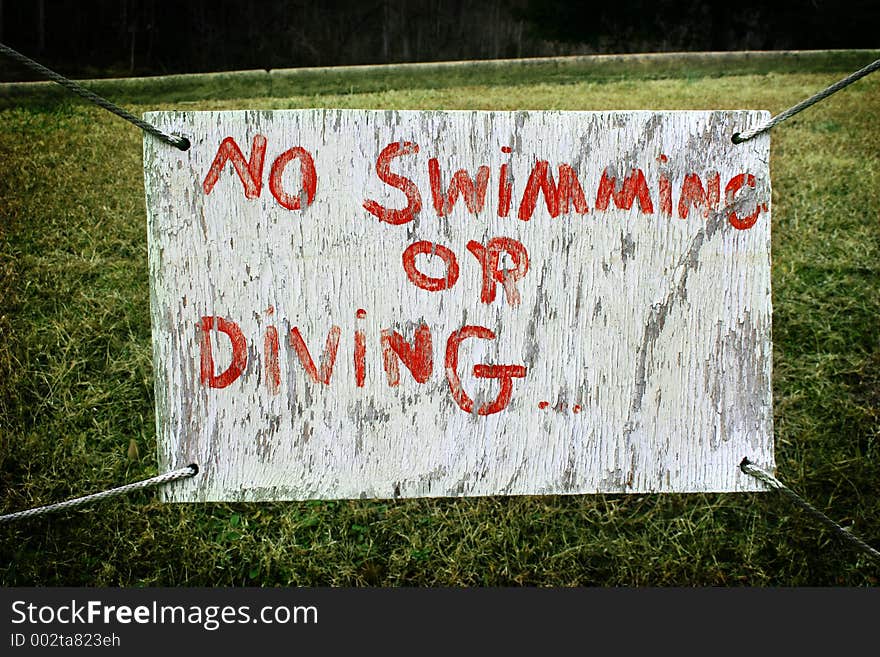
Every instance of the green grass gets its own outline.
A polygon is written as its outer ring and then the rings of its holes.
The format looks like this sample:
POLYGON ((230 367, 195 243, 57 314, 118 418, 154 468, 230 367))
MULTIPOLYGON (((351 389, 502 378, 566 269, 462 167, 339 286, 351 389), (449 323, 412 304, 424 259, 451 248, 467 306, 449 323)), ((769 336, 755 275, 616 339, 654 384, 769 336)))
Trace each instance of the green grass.
MULTIPOLYGON (((0 583, 13 585, 876 585, 879 569, 775 494, 502 497, 428 500, 161 505, 149 491, 75 511, 0 526, 0 583)), ((9 512, 115 486, 156 474, 148 284, 140 131, 101 110, 76 103, 48 106, 24 105, 0 111, 0 504, 0 512, 9 512)), ((880 235, 880 75, 865 79, 776 129, 772 139, 773 218, 774 404, 779 478, 874 545, 880 547, 880 235)), ((163 97, 126 107, 137 114, 150 109, 218 109, 311 107, 495 109, 666 109, 755 108, 778 112, 840 77, 834 73, 792 72, 739 75, 732 69, 723 78, 687 74, 659 79, 524 82, 500 85, 476 75, 469 86, 431 85, 430 77, 394 90, 170 103, 163 97)))

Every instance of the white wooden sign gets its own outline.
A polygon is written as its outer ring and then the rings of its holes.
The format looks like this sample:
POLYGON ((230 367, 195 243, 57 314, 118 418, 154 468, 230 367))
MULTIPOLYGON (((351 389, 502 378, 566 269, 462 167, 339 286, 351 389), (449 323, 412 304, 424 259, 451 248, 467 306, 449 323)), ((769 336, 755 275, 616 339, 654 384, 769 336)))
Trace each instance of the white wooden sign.
POLYGON ((146 120, 192 140, 186 153, 148 137, 144 144, 160 471, 198 462, 201 474, 163 490, 172 501, 760 490, 763 486, 736 467, 744 457, 772 470, 769 136, 734 145, 730 135, 767 119, 766 112, 490 112, 304 110, 263 112, 155 112, 146 120))

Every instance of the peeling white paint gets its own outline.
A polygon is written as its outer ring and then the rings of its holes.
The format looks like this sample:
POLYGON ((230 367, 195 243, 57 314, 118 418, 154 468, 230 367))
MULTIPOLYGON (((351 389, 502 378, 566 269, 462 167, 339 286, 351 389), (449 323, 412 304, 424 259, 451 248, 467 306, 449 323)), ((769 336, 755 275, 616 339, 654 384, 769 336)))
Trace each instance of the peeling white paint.
MULTIPOLYGON (((161 471, 197 462, 201 475, 165 488, 165 499, 173 501, 761 490, 761 484, 738 471, 743 456, 772 470, 769 136, 734 146, 729 135, 764 121, 766 112, 426 112, 306 110, 265 112, 156 112, 146 118, 163 130, 187 135, 193 146, 184 153, 148 137, 144 144, 159 458, 161 471), (448 337, 466 325, 489 328, 497 338, 463 340, 457 365, 463 388, 478 408, 498 396, 499 381, 476 378, 472 370, 477 363, 523 366, 526 376, 513 379, 509 404, 491 416, 464 412, 453 398, 444 365, 448 337), (246 368, 228 387, 214 389, 200 382, 202 319, 207 315, 235 322, 247 342, 246 368), (590 211, 550 215, 542 193, 528 222, 516 217, 527 182, 538 160, 545 160, 557 184, 563 162, 576 172, 590 211), (428 326, 433 340, 433 367, 427 382, 419 384, 401 363, 399 387, 389 387, 383 363, 380 331, 393 328, 411 343, 420 324, 428 326), (406 205, 405 194, 377 178, 376 157, 391 142, 416 142, 420 152, 392 159, 389 171, 414 181, 423 204, 414 221, 397 226, 382 222, 363 208, 367 198, 396 209, 406 205), (402 253, 421 240, 446 247, 456 256, 460 277, 450 289, 430 293, 413 285, 402 267, 402 253), (448 216, 438 217, 432 198, 428 162, 437 157, 444 192, 455 170, 490 167, 484 209, 471 214, 460 197, 448 216), (222 140, 231 136, 248 160, 256 134, 267 138, 260 196, 248 199, 231 163, 225 165, 209 195, 202 187, 222 140), (482 267, 467 243, 487 244, 494 237, 513 238, 528 250, 529 270, 516 281, 516 258, 501 252, 495 301, 481 302, 482 267), (634 169, 643 171, 654 212, 643 213, 637 198, 630 209, 596 209, 597 190, 605 170, 621 179, 634 169), (313 203, 301 189, 300 160, 292 159, 279 182, 304 208, 290 211, 277 202, 268 185, 271 169, 281 154, 298 145, 313 156, 318 179, 313 203), (288 336, 296 326, 317 367, 332 325, 339 326, 338 353, 329 386, 310 380, 288 336), (718 172, 721 201, 705 218, 697 207, 680 219, 678 205, 686 174, 696 173, 704 184, 718 172), (268 326, 277 329, 279 386, 275 392, 265 344, 268 326), (499 179, 506 163, 513 189, 509 216, 499 217, 499 179), (731 206, 741 218, 758 205, 767 206, 750 229, 736 230, 728 219, 731 206), (357 386, 355 347, 357 331, 364 334, 365 385, 357 386), (738 173, 754 175, 755 187, 742 186, 727 204, 724 188, 738 173), (663 212, 661 175, 670 180, 672 217, 663 212)), ((229 338, 210 330, 216 375, 234 359, 229 338)), ((443 278, 445 270, 438 256, 421 255, 415 261, 424 275, 443 278)))

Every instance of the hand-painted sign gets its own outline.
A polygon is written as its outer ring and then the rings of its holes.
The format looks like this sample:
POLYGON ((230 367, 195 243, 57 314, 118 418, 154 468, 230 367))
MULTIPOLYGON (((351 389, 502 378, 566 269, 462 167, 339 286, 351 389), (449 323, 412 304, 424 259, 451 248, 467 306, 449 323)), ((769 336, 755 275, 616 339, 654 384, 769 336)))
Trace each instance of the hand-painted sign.
POLYGON ((744 456, 772 469, 769 136, 734 145, 730 135, 765 120, 764 112, 492 112, 303 110, 267 112, 156 112, 146 118, 164 130, 186 135, 193 145, 186 153, 147 138, 145 155, 159 458, 162 470, 197 462, 201 476, 170 486, 165 498, 175 501, 754 490, 762 487, 736 467, 744 456))

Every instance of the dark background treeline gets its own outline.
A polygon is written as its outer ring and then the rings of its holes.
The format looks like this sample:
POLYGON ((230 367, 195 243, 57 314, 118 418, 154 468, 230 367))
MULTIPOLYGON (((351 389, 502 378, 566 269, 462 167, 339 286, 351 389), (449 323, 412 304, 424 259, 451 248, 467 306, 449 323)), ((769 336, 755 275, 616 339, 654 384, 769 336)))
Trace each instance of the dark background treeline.
MULTIPOLYGON (((573 54, 670 51, 872 48, 880 47, 880 0, 737 0, 733 2, 646 0, 569 1, 565 0, 325 0, 318 2, 295 0, 0 0, 0 40, 61 72, 78 77, 120 76, 243 69, 521 57, 573 54)), ((2 79, 34 79, 33 75, 4 60, 0 62, 2 79)))

